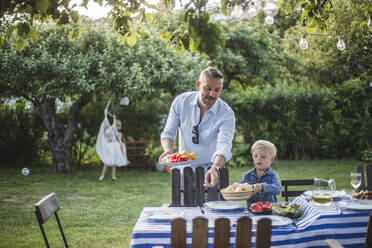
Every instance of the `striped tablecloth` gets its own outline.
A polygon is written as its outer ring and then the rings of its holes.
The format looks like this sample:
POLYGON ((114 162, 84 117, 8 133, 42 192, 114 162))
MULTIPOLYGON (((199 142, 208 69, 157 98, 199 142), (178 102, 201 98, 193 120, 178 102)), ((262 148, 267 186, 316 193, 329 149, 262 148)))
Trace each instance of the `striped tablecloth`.
MULTIPOLYGON (((336 201, 331 206, 323 207, 319 207, 307 202, 304 197, 298 197, 291 201, 301 204, 304 208, 304 214, 302 218, 287 226, 275 226, 272 230, 272 246, 283 247, 326 247, 324 239, 335 239, 341 243, 344 247, 363 247, 365 241, 365 237, 370 211, 356 211, 339 208, 336 201)), ((177 207, 172 208, 156 207, 145 207, 142 212, 133 230, 131 245, 132 248, 138 248, 158 246, 170 247, 170 221, 158 221, 150 220, 149 217, 152 213, 183 213, 183 217, 187 220, 187 244, 191 246, 191 235, 192 227, 191 220, 196 217, 202 216, 208 219, 212 224, 216 218, 224 217, 230 219, 231 224, 235 223, 238 218, 242 216, 254 216, 245 209, 223 211, 219 211, 203 208, 205 213, 204 216, 199 209, 195 207, 177 207)), ((235 227, 231 227, 230 247, 234 247, 235 233, 235 227)), ((210 247, 212 247, 213 239, 213 228, 211 228, 208 235, 210 247)), ((252 239, 252 247, 254 247, 255 233, 255 226, 253 226, 252 239)))

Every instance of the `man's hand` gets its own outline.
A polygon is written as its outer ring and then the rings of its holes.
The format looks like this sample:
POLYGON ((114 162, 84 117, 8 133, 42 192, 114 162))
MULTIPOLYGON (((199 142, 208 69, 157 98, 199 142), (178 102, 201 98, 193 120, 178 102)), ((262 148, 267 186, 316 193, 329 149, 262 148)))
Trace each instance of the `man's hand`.
POLYGON ((162 153, 159 158, 159 162, 162 166, 162 164, 164 160, 168 161, 169 160, 172 153, 171 151, 166 151, 162 153))
POLYGON ((207 172, 205 177, 205 181, 203 186, 207 187, 211 187, 212 188, 216 186, 218 182, 218 172, 217 168, 213 166, 207 172))

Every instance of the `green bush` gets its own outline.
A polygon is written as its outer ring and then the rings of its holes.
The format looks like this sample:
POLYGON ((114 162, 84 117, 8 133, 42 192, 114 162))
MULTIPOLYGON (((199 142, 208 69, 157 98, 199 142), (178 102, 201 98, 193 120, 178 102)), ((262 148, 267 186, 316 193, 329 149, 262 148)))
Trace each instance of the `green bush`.
POLYGON ((7 99, 7 103, 3 102, 0 106, 0 155, 1 159, 0 166, 3 165, 11 166, 20 165, 31 166, 40 162, 40 157, 39 148, 42 144, 43 127, 40 119, 36 117, 36 115, 30 105, 24 100, 14 101, 7 99))

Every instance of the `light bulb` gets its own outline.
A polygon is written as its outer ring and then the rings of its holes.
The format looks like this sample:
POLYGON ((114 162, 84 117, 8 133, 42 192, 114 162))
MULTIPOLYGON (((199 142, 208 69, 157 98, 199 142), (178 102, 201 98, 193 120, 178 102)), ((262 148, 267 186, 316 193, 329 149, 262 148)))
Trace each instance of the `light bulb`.
POLYGON ((299 43, 301 49, 307 49, 309 45, 307 41, 305 36, 302 36, 302 38, 299 43))
POLYGON ((252 5, 253 6, 250 6, 247 13, 249 17, 253 17, 256 16, 257 12, 256 8, 252 5))
POLYGON ((264 8, 264 12, 266 16, 273 16, 273 17, 277 15, 278 11, 278 6, 277 8, 276 4, 271 1, 267 1, 265 4, 264 8))
POLYGON ((372 23, 370 15, 367 23, 367 27, 369 28, 372 28, 372 23))
POLYGON ((270 25, 272 25, 274 23, 274 19, 273 16, 269 16, 271 15, 265 17, 265 24, 270 25))
POLYGON ((339 37, 339 39, 337 43, 337 49, 341 51, 343 51, 345 48, 345 43, 341 37, 339 37))

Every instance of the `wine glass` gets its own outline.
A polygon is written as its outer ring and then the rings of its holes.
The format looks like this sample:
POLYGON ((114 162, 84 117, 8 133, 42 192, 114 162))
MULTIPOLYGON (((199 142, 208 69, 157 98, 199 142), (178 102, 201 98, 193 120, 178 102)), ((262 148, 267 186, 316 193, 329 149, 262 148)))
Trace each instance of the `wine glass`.
POLYGON ((357 173, 353 172, 350 175, 350 179, 352 187, 353 187, 355 192, 357 192, 357 189, 360 187, 361 183, 361 173, 357 173))

